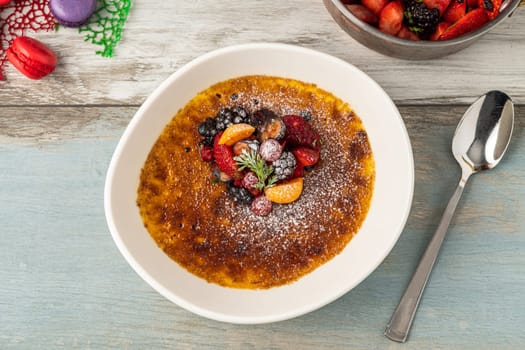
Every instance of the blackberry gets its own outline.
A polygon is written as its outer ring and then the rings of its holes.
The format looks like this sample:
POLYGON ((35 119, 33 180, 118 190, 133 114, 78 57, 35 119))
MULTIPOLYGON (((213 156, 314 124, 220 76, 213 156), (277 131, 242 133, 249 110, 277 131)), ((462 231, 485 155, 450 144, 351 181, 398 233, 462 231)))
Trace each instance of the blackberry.
POLYGON ((250 119, 249 117, 249 113, 242 107, 235 107, 231 110, 234 115, 233 122, 234 124, 243 123, 249 123, 250 119))
POLYGON ((408 28, 411 31, 417 34, 422 38, 427 37, 435 31, 440 18, 439 10, 436 8, 429 9, 421 0, 405 0, 404 23, 408 28))
POLYGON ((296 167, 296 160, 291 152, 283 152, 280 158, 272 163, 274 169, 274 173, 278 180, 283 180, 289 177, 293 174, 296 167))
POLYGON ((231 181, 227 183, 227 189, 230 196, 235 202, 243 204, 249 204, 252 202, 253 198, 250 192, 246 189, 242 187, 238 187, 233 184, 231 181))
POLYGON ((215 122, 215 119, 211 118, 206 118, 203 122, 199 124, 199 128, 197 130, 201 136, 207 137, 211 137, 215 136, 216 133, 217 135, 217 126, 215 122))
POLYGON ((245 109, 241 107, 235 107, 231 109, 227 108, 221 109, 215 118, 216 124, 216 128, 219 132, 225 129, 229 126, 233 124, 245 123, 249 123, 250 121, 249 113, 245 109))

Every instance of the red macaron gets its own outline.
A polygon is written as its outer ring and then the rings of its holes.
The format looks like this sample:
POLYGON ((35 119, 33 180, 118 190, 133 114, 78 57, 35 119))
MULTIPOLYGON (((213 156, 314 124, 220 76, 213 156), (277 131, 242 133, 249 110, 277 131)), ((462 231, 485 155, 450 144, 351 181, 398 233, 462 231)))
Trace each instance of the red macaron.
POLYGON ((7 50, 7 58, 19 71, 29 78, 34 79, 40 79, 51 73, 55 69, 57 62, 57 57, 53 51, 47 46, 38 40, 28 37, 22 36, 14 39, 11 45, 7 50))
POLYGON ((0 0, 0 6, 4 6, 9 4, 11 0, 0 0))

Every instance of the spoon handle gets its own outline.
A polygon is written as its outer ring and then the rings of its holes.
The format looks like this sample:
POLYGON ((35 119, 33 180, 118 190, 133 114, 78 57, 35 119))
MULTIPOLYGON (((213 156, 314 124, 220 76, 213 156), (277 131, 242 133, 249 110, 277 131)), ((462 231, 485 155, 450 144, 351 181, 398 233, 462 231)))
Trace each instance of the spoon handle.
POLYGON ((401 299, 388 324, 385 331, 385 336, 394 341, 401 342, 406 342, 411 326, 414 317, 426 284, 438 255, 454 213, 463 192, 464 187, 468 179, 468 175, 462 177, 456 189, 447 206, 440 222, 420 261, 418 266, 404 294, 401 299))

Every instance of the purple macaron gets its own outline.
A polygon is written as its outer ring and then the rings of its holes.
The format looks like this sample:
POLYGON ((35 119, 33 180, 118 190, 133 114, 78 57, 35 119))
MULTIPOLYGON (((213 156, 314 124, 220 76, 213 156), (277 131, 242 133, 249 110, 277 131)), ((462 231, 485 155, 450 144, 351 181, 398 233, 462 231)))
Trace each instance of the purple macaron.
POLYGON ((96 10, 96 0, 50 0, 49 5, 51 12, 59 23, 68 27, 78 27, 86 23, 90 17, 96 10))

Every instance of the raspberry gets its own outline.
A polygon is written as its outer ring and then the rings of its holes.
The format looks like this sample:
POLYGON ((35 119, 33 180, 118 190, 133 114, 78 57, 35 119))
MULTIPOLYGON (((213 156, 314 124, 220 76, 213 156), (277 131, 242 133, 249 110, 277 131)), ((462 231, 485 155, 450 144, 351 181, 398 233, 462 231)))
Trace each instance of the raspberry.
POLYGON ((244 175, 244 176, 241 182, 242 187, 247 188, 245 189, 250 190, 254 189, 254 185, 258 183, 259 181, 258 177, 257 176, 254 172, 250 171, 244 175))
POLYGON ((205 145, 201 145, 199 149, 202 160, 206 162, 211 162, 213 159, 213 148, 210 146, 205 145))
POLYGON ((291 152, 283 152, 280 158, 272 163, 274 169, 274 173, 277 177, 278 180, 283 180, 289 177, 293 174, 296 167, 297 163, 295 158, 291 152))
POLYGON ((259 149, 259 152, 263 159, 269 162, 272 162, 278 160, 281 156, 283 149, 281 145, 277 140, 273 139, 268 139, 262 143, 259 149))
POLYGON ((320 149, 320 139, 319 135, 310 125, 303 117, 296 115, 286 115, 282 119, 286 127, 286 131, 285 140, 287 143, 287 145, 296 146, 305 146, 316 149, 320 149))
POLYGON ((256 198, 252 201, 251 208, 252 212, 253 212, 257 215, 261 216, 265 216, 267 215, 271 212, 272 208, 272 203, 268 198, 263 195, 256 198))

